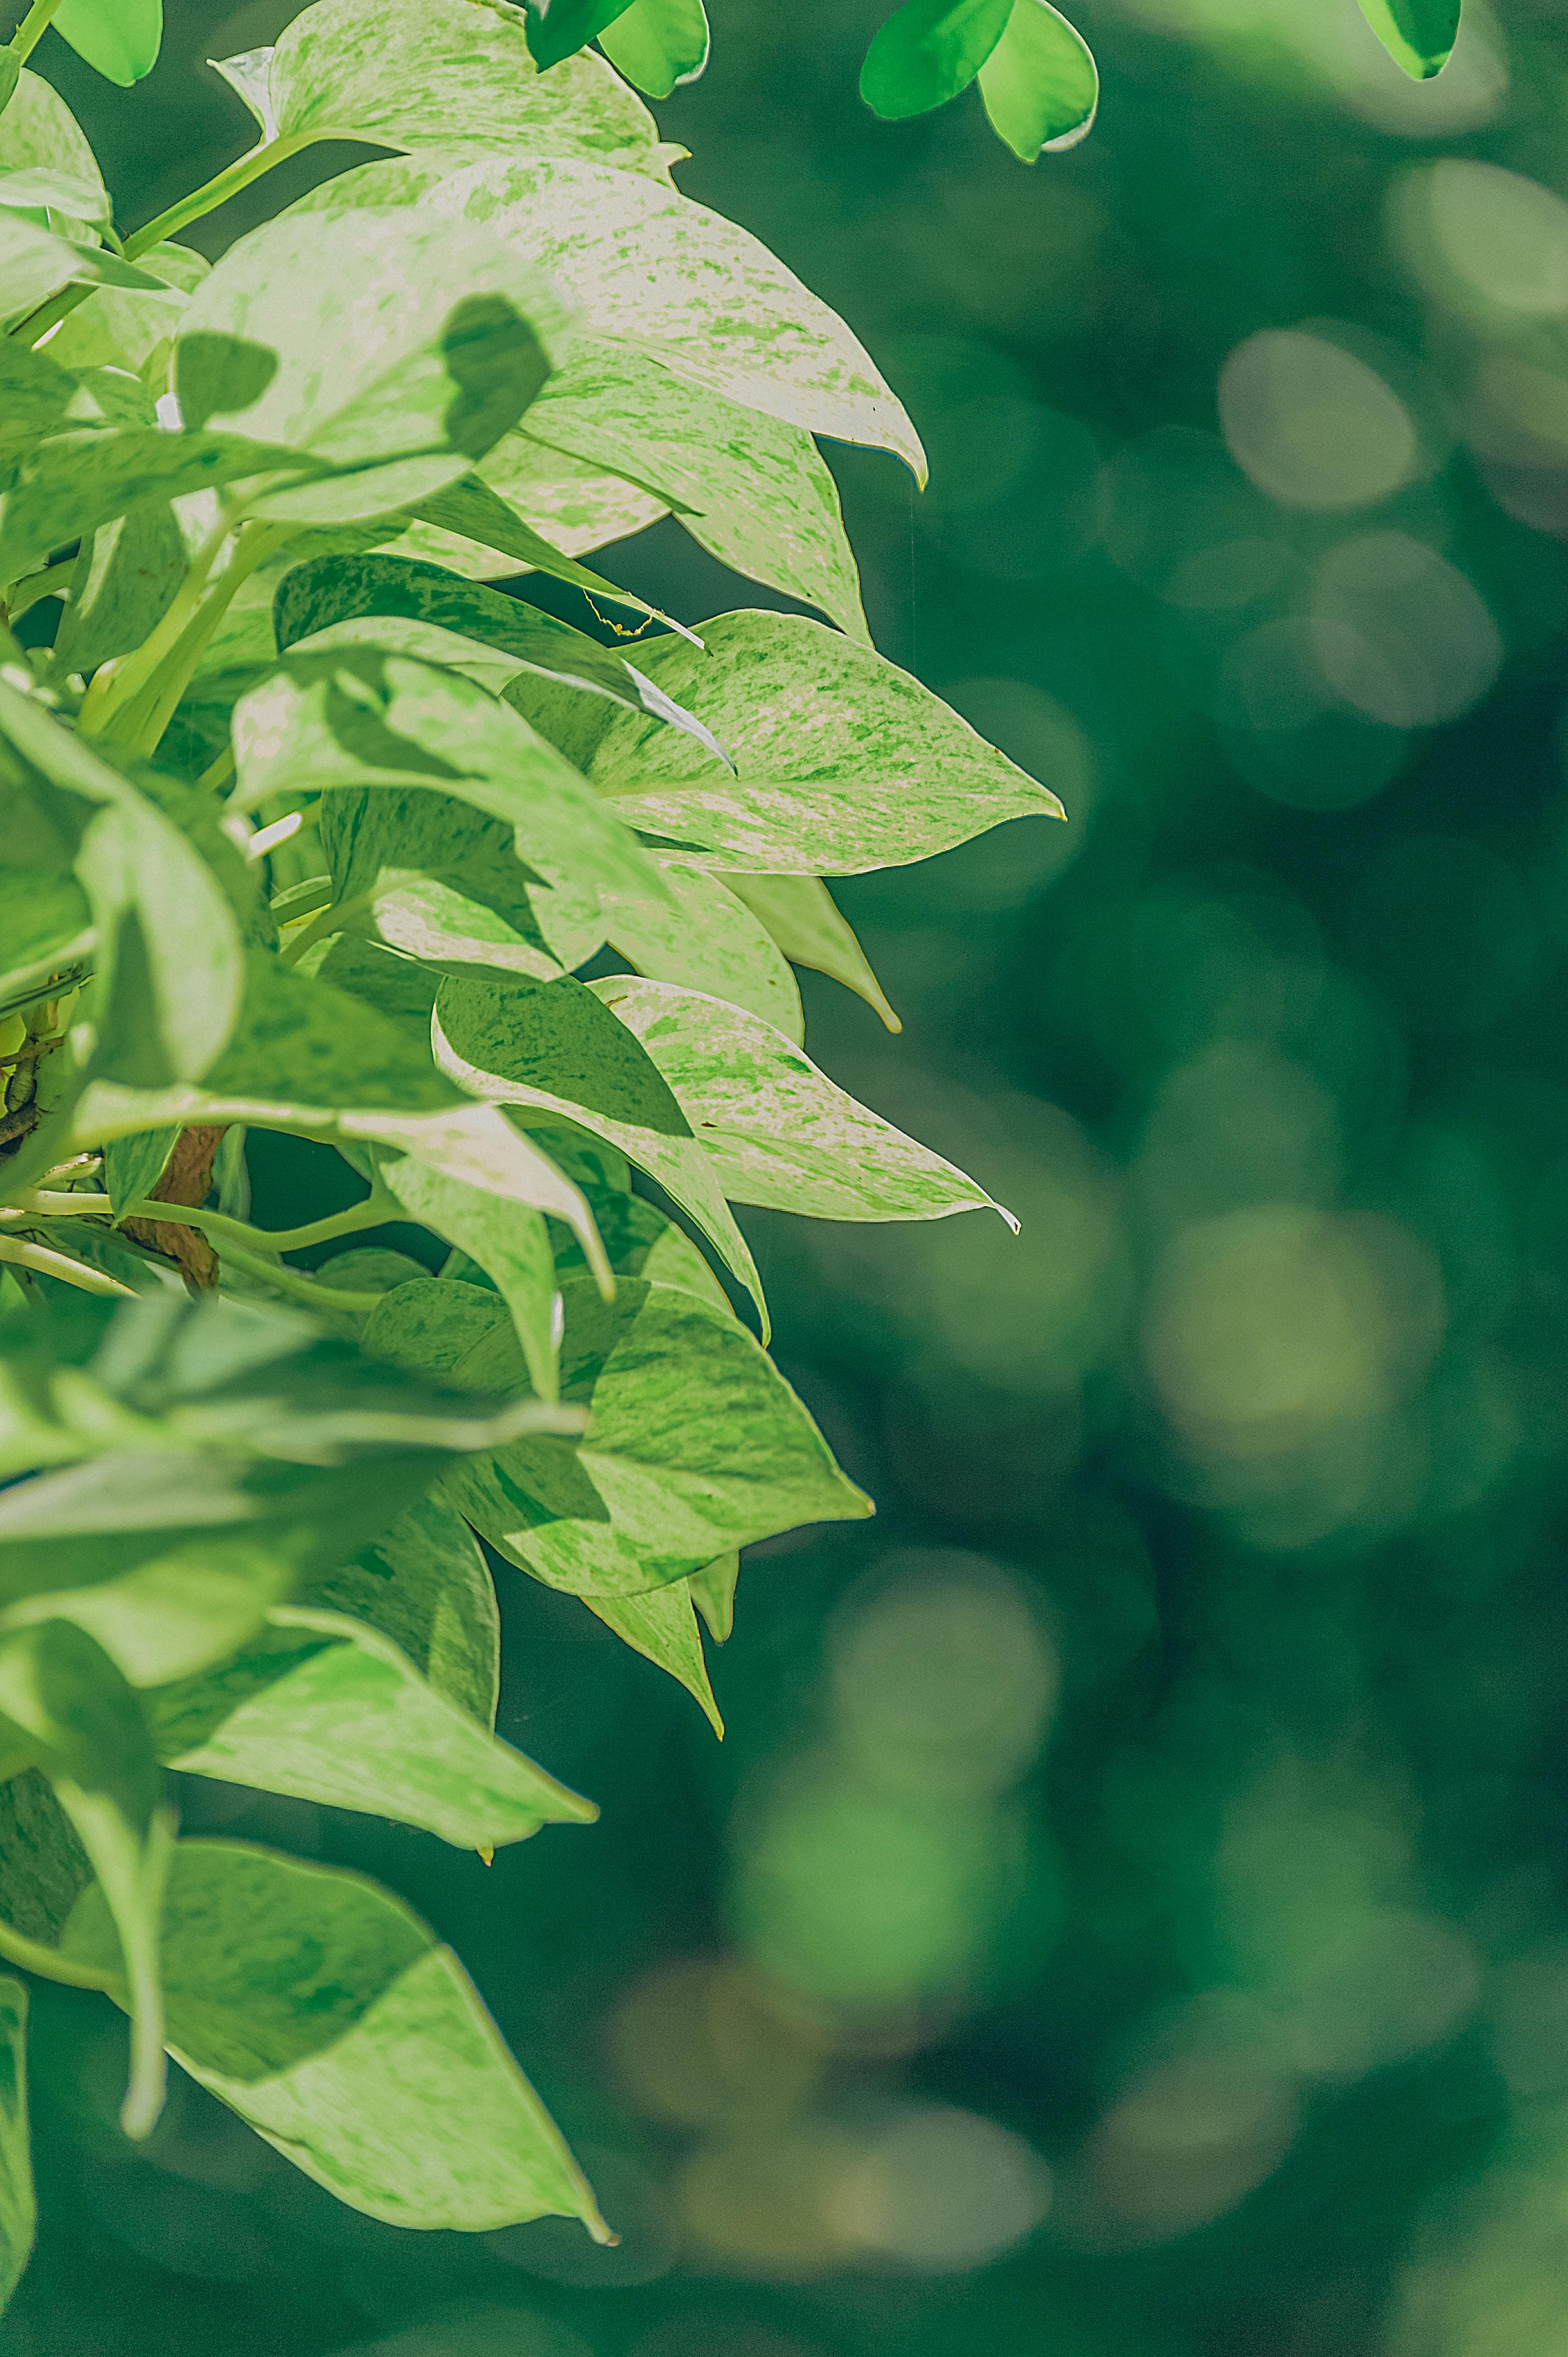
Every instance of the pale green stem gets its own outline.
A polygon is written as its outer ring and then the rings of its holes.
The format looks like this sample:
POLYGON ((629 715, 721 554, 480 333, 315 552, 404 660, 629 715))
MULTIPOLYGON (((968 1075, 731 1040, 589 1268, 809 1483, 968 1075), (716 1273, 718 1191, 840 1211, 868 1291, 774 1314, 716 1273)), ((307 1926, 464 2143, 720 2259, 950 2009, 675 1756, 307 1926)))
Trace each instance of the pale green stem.
MULTIPOLYGON (((155 751, 213 632, 241 586, 287 534, 286 528, 252 523, 241 526, 236 546, 219 579, 206 588, 214 558, 231 530, 220 523, 196 554, 187 584, 162 621, 108 687, 103 704, 91 715, 88 734, 105 738, 128 752, 148 757, 155 751)), ((89 718, 90 687, 81 717, 89 718)))
POLYGON ((57 1947, 30 1940, 0 1919, 0 1956, 22 1968, 67 1986, 104 1992, 110 1988, 113 1977, 97 1968, 65 1957, 57 1947))
MULTIPOLYGON (((226 745, 219 755, 196 781, 197 790, 217 792, 222 790, 234 776, 235 761, 232 745, 226 745)), ((246 857, 257 856, 247 845, 246 857)))
POLYGON ((373 893, 363 893, 340 903, 331 903, 299 931, 289 939, 280 952, 281 962, 293 966, 318 941, 344 929, 346 924, 373 903, 373 893))
POLYGON ((155 1814, 137 1878, 142 1887, 134 1895, 140 1903, 121 1928, 121 1948, 126 1969, 131 2022, 131 2064, 129 2083, 120 2115, 121 2128, 129 2140, 141 2141, 150 2135, 163 2111, 167 2083, 163 1991, 159 1953, 159 1928, 164 1888, 174 1847, 176 1829, 172 1812, 161 1807, 155 1814))
POLYGON ((263 1278, 285 1294, 313 1305, 359 1315, 370 1315, 384 1297, 379 1293, 339 1290, 324 1286, 307 1275, 230 1244, 224 1246, 222 1256, 232 1265, 263 1278))
POLYGON ((330 877, 323 876, 306 881, 274 896, 270 904, 272 911, 285 927, 296 923, 303 924, 306 920, 331 903, 333 886, 330 877))
POLYGON ((180 199, 125 241, 125 258, 133 262, 184 227, 210 212, 283 161, 324 139, 344 135, 324 127, 293 134, 257 145, 198 189, 180 199))
MULTIPOLYGON (((179 230, 216 209, 280 163, 319 141, 344 135, 325 127, 262 143, 200 188, 177 202, 124 242, 123 257, 133 263, 179 230)), ((11 339, 34 345, 95 291, 95 282, 78 281, 55 294, 7 331, 11 339)), ((22 30, 44 11, 38 33, 59 4, 59 0, 37 0, 22 30)))
POLYGON ((213 565, 236 527, 226 511, 193 553, 184 578, 170 606, 135 652, 100 664, 88 688, 78 718, 77 734, 91 737, 104 734, 117 712, 134 697, 162 660, 176 647, 199 603, 213 565))
POLYGON ((75 280, 48 298, 6 331, 7 339, 32 346, 38 344, 46 334, 97 290, 99 282, 94 280, 75 280))
POLYGON ((145 1200, 135 1202, 124 1216, 197 1227, 225 1249, 233 1245, 267 1254, 298 1250, 405 1216, 393 1200, 373 1194, 366 1200, 343 1211, 290 1230, 269 1232, 207 1210, 145 1200))
POLYGON ((30 55, 61 4, 61 0, 32 0, 32 4, 6 47, 21 61, 25 61, 30 55))
POLYGON ((16 1222, 36 1217, 112 1216, 113 1208, 112 1199, 105 1193, 81 1191, 36 1189, 24 1192, 16 1204, 0 1211, 0 1219, 16 1222))
POLYGON ((133 1289, 113 1278, 88 1267, 44 1245, 0 1236, 0 1261, 17 1265, 41 1274, 50 1275, 90 1293, 136 1299, 133 1289))

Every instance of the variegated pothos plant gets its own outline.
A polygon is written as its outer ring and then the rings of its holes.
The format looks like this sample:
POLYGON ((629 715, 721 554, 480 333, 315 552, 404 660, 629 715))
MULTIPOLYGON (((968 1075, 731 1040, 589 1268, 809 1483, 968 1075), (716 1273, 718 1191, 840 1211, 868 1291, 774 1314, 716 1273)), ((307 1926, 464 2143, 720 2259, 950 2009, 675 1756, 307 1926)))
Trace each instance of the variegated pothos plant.
MULTIPOLYGON (((733 1203, 841 1220, 930 1219, 990 1205, 983 1187, 838 1090, 806 1055, 796 965, 833 976, 897 1025, 824 879, 929 857, 1008 818, 1060 815, 1057 801, 872 647, 821 436, 877 447, 924 474, 910 421, 850 330, 746 231, 687 199, 629 75, 660 95, 706 53, 700 0, 517 10, 485 0, 317 0, 277 43, 220 68, 256 119, 255 145, 214 181, 123 238, 88 139, 28 56, 48 19, 111 79, 132 83, 157 54, 158 0, 36 0, 0 71, 0 1954, 27 1972, 108 1992, 132 2019, 127 2133, 156 2120, 166 2053, 345 2202, 402 2224, 483 2229, 559 2212, 606 2233, 586 2182, 456 1960, 397 1899, 360 1878, 235 1841, 177 1838, 169 1770, 393 1817, 480 1855, 594 1808, 494 1735, 499 1631, 490 1555, 574 1598, 714 1712, 698 1624, 727 1633, 740 1548, 783 1529, 871 1511, 767 1355, 768 1308, 733 1203), (666 513, 720 561, 822 617, 742 610, 685 630, 631 600, 583 560, 666 513), (340 173, 208 265, 177 234, 285 158, 328 139, 394 153, 340 173), (350 1206, 280 1231, 250 1219, 246 1134, 272 1129, 336 1149, 350 1206), (575 630, 528 597, 542 577, 608 603, 613 633, 575 630), (345 1240, 392 1222, 424 1231, 425 1258, 345 1240), (333 1243, 319 1274, 288 1255, 333 1243)), ((31 2246, 23 1981, 0 1981, 0 2287, 9 2292, 31 2246)), ((946 41, 974 7, 926 11, 946 41)))
MULTIPOLYGON (((599 54, 539 68, 521 13, 478 0, 317 0, 276 45, 221 68, 257 119, 256 145, 214 183, 124 238, 86 137, 48 81, 21 66, 0 121, 0 1953, 24 1970, 108 1992, 132 2018, 127 2132, 156 2119, 166 2053, 340 2198, 383 2220, 474 2230, 562 2212, 605 2232, 586 2182, 456 1960, 396 1898, 358 1878, 237 1841, 177 1837, 169 1770, 393 1817, 478 1854, 595 1810, 497 1736, 496 1558, 575 1598, 714 1712, 698 1624, 726 1633, 741 1547, 799 1523, 870 1512, 767 1354, 768 1310, 734 1203, 843 1220, 929 1219, 989 1204, 983 1187, 841 1092, 806 1055, 796 965, 818 967, 897 1021, 823 878, 922 858, 1056 800, 872 647, 821 436, 873 446, 923 471, 911 423, 850 330, 743 230, 684 198, 643 102, 599 54), (804 608, 669 627, 591 567, 595 550, 668 512, 720 560, 804 608), (343 172, 206 264, 177 232, 282 158, 326 138, 397 152, 343 172), (336 1148, 349 1207, 281 1231, 251 1220, 246 1138, 269 1128, 336 1148), (528 596, 542 578, 585 593, 614 630, 576 630, 528 596), (355 1239, 392 1222, 424 1232, 424 1260, 355 1239), (317 1272, 289 1255, 338 1245, 317 1272)), ((0 2237, 14 2282, 30 2239, 23 1983, 0 2004, 0 2237)))

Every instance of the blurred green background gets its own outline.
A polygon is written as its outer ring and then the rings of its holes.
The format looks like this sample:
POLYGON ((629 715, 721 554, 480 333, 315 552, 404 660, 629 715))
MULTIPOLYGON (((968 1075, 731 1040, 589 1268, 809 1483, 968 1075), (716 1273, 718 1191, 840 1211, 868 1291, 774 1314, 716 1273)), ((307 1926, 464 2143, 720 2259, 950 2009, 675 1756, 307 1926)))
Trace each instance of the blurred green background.
MULTIPOLYGON (((1026 172, 990 136, 972 95, 923 123, 877 125, 854 97, 874 8, 719 0, 710 77, 660 112, 688 192, 743 220, 848 317, 907 399, 934 457, 924 500, 891 461, 835 453, 877 639, 1063 795, 1069 826, 1027 823, 842 892, 907 1026, 899 1040, 828 985, 809 992, 812 1051, 844 1084, 972 1169, 1023 1218, 878 1230, 749 1216, 791 1373, 881 1510, 875 1526, 758 1549, 714 1675, 729 1739, 574 1605, 508 1574, 505 1733, 604 1803, 604 1822, 478 1862, 367 1821, 191 1786, 188 1817, 370 1870, 405 1892, 455 1943, 595 2174, 619 2249, 550 2222, 480 2239, 398 2233, 342 2212, 188 2084, 142 2155, 115 2136, 124 2030, 99 1999, 40 1988, 36 2073, 46 2217, 38 2261, 0 2336, 5 2357, 306 2357, 348 2348, 414 2357, 1556 2357, 1568 2350, 1568 1621, 1560 1533, 1568 1499, 1568 829, 1561 739, 1568 508, 1568 11, 1468 0, 1456 56, 1436 83, 1404 83, 1346 0, 1101 0, 1084 19, 1105 83, 1089 143, 1026 172)), ((271 38, 289 6, 176 4, 164 61, 142 92, 112 92, 50 38, 36 59, 77 104, 132 224, 241 149, 242 113, 199 63, 271 38)), ((607 569, 690 618, 759 598, 663 526, 608 554, 607 569)), ((235 206, 196 233, 214 251, 252 219, 235 206)))

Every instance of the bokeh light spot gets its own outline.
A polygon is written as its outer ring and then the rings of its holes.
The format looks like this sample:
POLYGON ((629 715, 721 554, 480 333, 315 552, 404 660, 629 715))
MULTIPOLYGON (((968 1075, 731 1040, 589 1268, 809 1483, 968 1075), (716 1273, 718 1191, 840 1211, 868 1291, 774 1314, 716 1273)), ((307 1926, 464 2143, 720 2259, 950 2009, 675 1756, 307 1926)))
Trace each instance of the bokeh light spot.
POLYGON ((1411 1370, 1423 1368, 1442 1330, 1442 1307, 1436 1275, 1412 1238, 1388 1222, 1331 1220, 1299 1205, 1275 1204, 1236 1211, 1187 1229, 1170 1245, 1153 1283, 1144 1340, 1146 1362, 1167 1418, 1198 1453, 1222 1458, 1279 1453, 1333 1426, 1379 1413, 1390 1405, 1411 1370))
POLYGON ((894 2118, 832 2187, 829 2215, 846 2240, 920 2273, 954 2273, 984 2265, 1029 2233, 1047 2212, 1051 2192, 1048 2170, 1025 2142, 990 2120, 959 2109, 934 2105, 908 2108, 894 2118))
POLYGON ((1502 661, 1502 641, 1487 607, 1466 577, 1434 551, 1402 533, 1384 532, 1357 535, 1330 550, 1318 565, 1313 597, 1313 645, 1325 677, 1347 705, 1391 728, 1412 728, 1451 720, 1470 708, 1491 686, 1502 661))
POLYGON ((1047 1727, 1059 1685, 1059 1665, 1037 1615, 1017 1584, 984 1557, 936 1552, 885 1558, 875 1576, 876 1587, 854 1599, 832 1632, 832 1697, 841 1744, 877 1786, 915 1795, 979 1795, 1005 1789, 1032 1760, 1047 1727))
POLYGON ((1255 483, 1284 505, 1319 511, 1351 509, 1385 500, 1409 479, 1418 456, 1416 426, 1399 396, 1372 368, 1348 351, 1315 336, 1294 330, 1262 330, 1233 350, 1221 371, 1218 395, 1225 438, 1233 456, 1255 483))

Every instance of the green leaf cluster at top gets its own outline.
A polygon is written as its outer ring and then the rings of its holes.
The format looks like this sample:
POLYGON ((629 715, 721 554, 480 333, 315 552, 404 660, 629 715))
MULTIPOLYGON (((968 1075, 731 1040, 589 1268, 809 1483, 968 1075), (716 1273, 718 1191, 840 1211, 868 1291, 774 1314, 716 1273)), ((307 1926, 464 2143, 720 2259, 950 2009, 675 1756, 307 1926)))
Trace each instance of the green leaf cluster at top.
MULTIPOLYGON (((828 974, 898 1025, 827 879, 927 858, 1006 820, 1060 817, 1058 801, 873 647, 820 434, 924 462, 905 411, 850 329, 746 232, 682 196, 647 110, 602 55, 691 62, 700 10, 522 16, 483 0, 317 0, 267 54, 229 63, 263 135, 250 158, 121 244, 93 155, 59 98, 25 68, 0 120, 0 601, 33 644, 0 643, 0 1954, 19 1969, 106 1991, 133 2018, 127 2131, 151 2126, 167 2053, 346 2201, 401 2223, 481 2229, 559 2212, 604 2233, 588 2188, 457 1963, 395 1899, 347 1874, 177 1833, 171 1769, 393 1818, 480 1855, 594 1809, 497 1736, 498 1566, 574 1597, 718 1718, 698 1623, 728 1633, 741 1549, 795 1526, 871 1511, 768 1355, 768 1309, 737 1205, 843 1221, 929 1220, 993 1205, 981 1184, 842 1091, 806 1053, 798 967, 828 974), (583 560, 660 514, 795 607, 667 627, 583 560), (345 172, 203 265, 173 232, 298 145, 330 136, 398 151, 345 172), (245 1138, 258 1129, 314 1140, 339 1156, 349 1207, 280 1231, 250 1218, 245 1138), (615 602, 615 644, 531 600, 539 576, 615 602)), ((32 2231, 24 2114, 0 2113, 0 2276, 14 2281, 32 2231)), ((4 1984, 0 2029, 20 2089, 26 1996, 4 1984)), ((81 0, 61 25, 90 53, 104 28, 81 0)))

